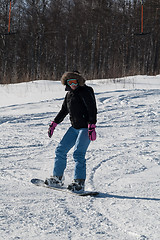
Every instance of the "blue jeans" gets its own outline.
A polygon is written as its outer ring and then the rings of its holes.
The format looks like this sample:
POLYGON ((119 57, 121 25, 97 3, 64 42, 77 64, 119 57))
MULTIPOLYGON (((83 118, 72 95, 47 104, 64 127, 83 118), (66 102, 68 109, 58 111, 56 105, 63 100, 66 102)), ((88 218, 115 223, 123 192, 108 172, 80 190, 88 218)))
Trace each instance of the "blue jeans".
POLYGON ((55 159, 53 171, 53 176, 63 176, 63 174, 67 164, 67 154, 74 145, 74 149, 73 156, 75 162, 74 179, 86 179, 86 162, 85 155, 90 142, 88 135, 88 129, 86 128, 76 129, 72 127, 70 127, 66 133, 56 149, 55 154, 55 159))

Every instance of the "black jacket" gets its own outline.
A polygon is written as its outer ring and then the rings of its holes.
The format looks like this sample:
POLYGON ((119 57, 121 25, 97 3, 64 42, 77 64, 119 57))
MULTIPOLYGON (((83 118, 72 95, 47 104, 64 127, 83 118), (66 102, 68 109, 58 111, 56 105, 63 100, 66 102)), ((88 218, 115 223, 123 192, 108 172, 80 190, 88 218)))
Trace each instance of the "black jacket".
POLYGON ((69 86, 65 87, 67 88, 66 90, 68 91, 66 95, 60 111, 55 118, 54 121, 58 124, 63 121, 63 120, 68 113, 70 116, 71 125, 75 128, 78 129, 82 128, 86 128, 88 127, 88 123, 95 124, 97 120, 96 115, 97 117, 97 111, 96 102, 93 89, 91 87, 84 85, 85 86, 80 86, 76 89, 73 91, 69 86))

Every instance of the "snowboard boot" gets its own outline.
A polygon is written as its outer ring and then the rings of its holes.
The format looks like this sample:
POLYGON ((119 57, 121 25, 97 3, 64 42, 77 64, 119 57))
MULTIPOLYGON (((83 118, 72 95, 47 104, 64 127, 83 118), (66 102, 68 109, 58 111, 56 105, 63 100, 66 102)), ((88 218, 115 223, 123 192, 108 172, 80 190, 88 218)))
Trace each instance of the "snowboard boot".
POLYGON ((68 185, 67 189, 73 192, 79 193, 84 192, 84 187, 85 179, 75 179, 72 183, 68 185))
POLYGON ((45 183, 47 185, 54 187, 61 187, 63 184, 62 180, 62 176, 58 177, 59 176, 51 176, 50 178, 46 178, 45 183))

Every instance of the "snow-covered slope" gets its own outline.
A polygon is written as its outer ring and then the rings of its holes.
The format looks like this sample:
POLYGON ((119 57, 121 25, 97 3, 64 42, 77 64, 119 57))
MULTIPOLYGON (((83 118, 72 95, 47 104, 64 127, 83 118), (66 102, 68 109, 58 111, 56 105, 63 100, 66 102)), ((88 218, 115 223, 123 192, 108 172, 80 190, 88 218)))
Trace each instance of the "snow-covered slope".
MULTIPOLYGON (((70 125, 68 116, 62 123, 58 125, 51 140, 47 137, 48 124, 55 116, 59 110, 65 94, 64 87, 59 82, 45 81, 36 81, 28 83, 0 86, 0 145, 1 175, 1 239, 12 240, 20 239, 25 240, 71 240, 107 240, 158 240, 160 235, 159 225, 160 221, 160 77, 135 76, 122 79, 118 81, 106 80, 87 81, 87 84, 94 88, 98 107, 97 140, 90 144, 87 154, 87 173, 86 188, 101 192, 98 197, 80 197, 34 186, 30 182, 31 178, 37 177, 44 179, 52 174, 54 151, 60 139, 70 125)), ((72 181, 74 166, 72 151, 68 154, 68 164, 65 174, 66 184, 72 181)))

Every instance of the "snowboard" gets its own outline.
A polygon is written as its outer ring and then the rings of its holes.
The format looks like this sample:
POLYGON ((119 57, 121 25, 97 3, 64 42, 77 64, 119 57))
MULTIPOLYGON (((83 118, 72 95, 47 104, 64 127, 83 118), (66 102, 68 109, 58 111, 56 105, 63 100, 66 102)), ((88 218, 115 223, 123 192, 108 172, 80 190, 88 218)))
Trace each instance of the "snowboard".
POLYGON ((60 191, 71 194, 81 196, 97 196, 99 193, 95 191, 85 191, 80 193, 76 193, 71 191, 66 188, 68 187, 63 186, 57 187, 53 187, 46 184, 45 184, 44 180, 33 178, 35 179, 31 179, 31 183, 37 186, 48 188, 53 190, 60 191))

